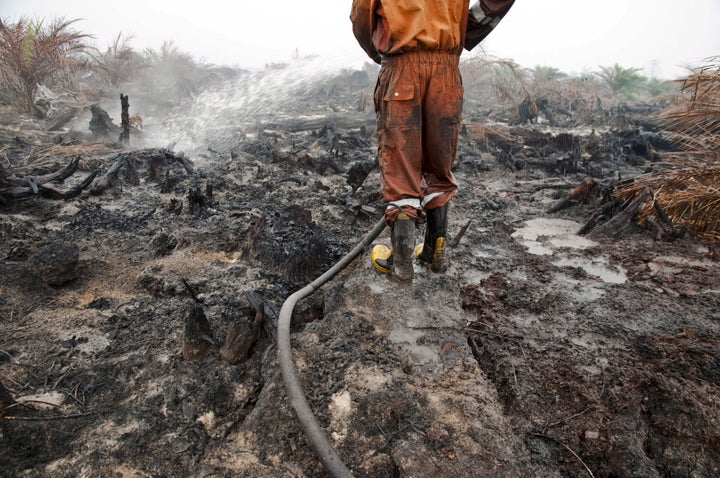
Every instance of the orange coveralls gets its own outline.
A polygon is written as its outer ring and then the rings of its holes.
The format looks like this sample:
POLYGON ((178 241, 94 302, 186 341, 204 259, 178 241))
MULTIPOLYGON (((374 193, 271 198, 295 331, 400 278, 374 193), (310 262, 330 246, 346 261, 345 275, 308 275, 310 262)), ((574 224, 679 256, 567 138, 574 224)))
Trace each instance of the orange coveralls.
MULTIPOLYGON (((472 49, 486 36, 511 7, 515 0, 480 0, 469 13, 469 0, 353 0, 351 15, 354 33, 360 45, 370 57, 381 65, 374 96, 377 124, 379 160, 383 177, 383 201, 400 207, 417 222, 423 209, 428 210, 443 206, 456 195, 457 185, 451 170, 456 157, 457 143, 462 117, 463 87, 458 65, 463 48, 472 49)), ((399 208, 390 206, 385 215, 391 225, 399 208)))

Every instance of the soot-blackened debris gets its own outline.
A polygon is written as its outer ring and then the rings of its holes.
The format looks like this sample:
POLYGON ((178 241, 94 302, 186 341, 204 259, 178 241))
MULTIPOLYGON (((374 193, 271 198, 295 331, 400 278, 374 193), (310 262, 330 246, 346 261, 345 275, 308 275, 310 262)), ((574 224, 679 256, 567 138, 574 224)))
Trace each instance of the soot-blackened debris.
POLYGON ((150 245, 154 257, 160 257, 169 255, 177 246, 179 242, 178 239, 175 235, 166 232, 162 232, 158 234, 151 240, 150 245))
POLYGON ((353 192, 360 188, 368 176, 370 172, 374 170, 377 166, 377 162, 373 160, 367 160, 358 162, 352 165, 348 171, 347 176, 347 184, 351 186, 353 192))
POLYGON ((247 234, 247 240, 244 250, 246 255, 259 261, 262 267, 273 273, 278 274, 288 281, 295 283, 308 282, 321 274, 331 259, 330 246, 321 229, 312 222, 312 215, 310 211, 297 205, 287 207, 272 219, 272 225, 268 225, 268 220, 264 218, 258 220, 249 230, 247 234))
POLYGON ((263 310, 257 310, 256 312, 252 312, 247 316, 236 318, 230 325, 227 330, 224 342, 219 351, 222 358, 231 364, 236 364, 245 360, 248 358, 254 345, 257 340, 261 330, 263 319, 263 310))
POLYGON ((43 245, 36 250, 30 257, 28 262, 32 272, 35 275, 48 285, 55 286, 61 286, 76 279, 78 275, 79 247, 75 244, 59 241, 55 241, 43 245))
POLYGON ((74 215, 67 226, 72 230, 90 232, 100 229, 116 230, 125 231, 136 230, 156 211, 152 210, 134 215, 129 215, 122 211, 110 210, 102 208, 97 205, 96 207, 88 206, 83 206, 79 212, 74 215))
POLYGON ((196 303, 190 306, 185 319, 182 352, 184 358, 190 361, 203 360, 212 351, 215 346, 215 342, 212 336, 212 332, 210 324, 201 305, 196 303))

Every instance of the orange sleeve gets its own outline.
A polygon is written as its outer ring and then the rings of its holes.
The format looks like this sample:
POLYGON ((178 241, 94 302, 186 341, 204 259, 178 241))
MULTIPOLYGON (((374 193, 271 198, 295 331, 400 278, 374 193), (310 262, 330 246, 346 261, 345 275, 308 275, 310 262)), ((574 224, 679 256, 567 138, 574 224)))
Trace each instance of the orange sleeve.
POLYGON ((381 60, 380 55, 373 43, 373 32, 375 25, 374 13, 376 0, 353 0, 350 18, 352 25, 354 35, 360 45, 370 58, 378 64, 381 60))

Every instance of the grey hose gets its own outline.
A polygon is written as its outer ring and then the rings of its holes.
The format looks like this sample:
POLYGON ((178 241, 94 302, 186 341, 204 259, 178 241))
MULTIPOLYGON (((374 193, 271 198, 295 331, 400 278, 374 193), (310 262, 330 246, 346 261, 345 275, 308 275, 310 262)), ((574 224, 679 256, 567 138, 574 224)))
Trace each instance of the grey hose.
POLYGON ((297 302, 301 299, 307 297, 346 267, 383 231, 386 225, 383 217, 357 246, 326 272, 302 289, 289 296, 284 302, 279 315, 278 324, 278 355, 283 379, 287 393, 303 429, 313 448, 328 472, 333 477, 352 477, 352 474, 337 454, 323 432, 316 417, 312 413, 299 381, 293 360, 290 342, 290 323, 293 310, 297 302))

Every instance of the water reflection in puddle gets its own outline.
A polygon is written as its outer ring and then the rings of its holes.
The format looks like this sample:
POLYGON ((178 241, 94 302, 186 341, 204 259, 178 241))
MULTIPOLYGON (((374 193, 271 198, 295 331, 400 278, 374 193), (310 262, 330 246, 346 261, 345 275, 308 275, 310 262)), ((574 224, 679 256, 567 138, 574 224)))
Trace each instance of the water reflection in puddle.
POLYGON ((625 271, 619 267, 614 268, 609 265, 606 258, 602 256, 589 260, 585 258, 569 257, 564 256, 553 262, 553 264, 559 267, 578 267, 583 269, 587 274, 597 277, 605 283, 618 284, 623 284, 627 281, 627 277, 625 271))
POLYGON ((557 249, 561 248, 584 249, 594 246, 596 243, 586 238, 577 235, 575 232, 581 228, 580 224, 570 220, 551 218, 538 218, 527 221, 524 227, 515 231, 512 235, 513 238, 528 248, 528 252, 535 255, 550 255, 557 249))
POLYGON ((598 278, 603 282, 613 284, 624 284, 627 279, 625 271, 621 267, 611 265, 605 256, 595 256, 591 258, 576 256, 571 254, 572 250, 580 250, 587 249, 596 245, 594 241, 576 234, 582 225, 570 220, 554 218, 536 218, 526 222, 524 227, 511 234, 514 239, 527 248, 529 253, 535 255, 552 255, 557 258, 551 263, 560 267, 575 267, 583 269, 587 274, 598 278))

